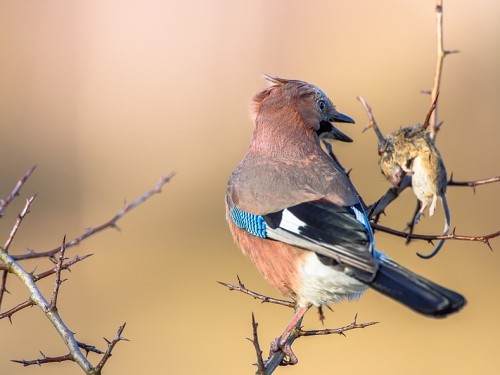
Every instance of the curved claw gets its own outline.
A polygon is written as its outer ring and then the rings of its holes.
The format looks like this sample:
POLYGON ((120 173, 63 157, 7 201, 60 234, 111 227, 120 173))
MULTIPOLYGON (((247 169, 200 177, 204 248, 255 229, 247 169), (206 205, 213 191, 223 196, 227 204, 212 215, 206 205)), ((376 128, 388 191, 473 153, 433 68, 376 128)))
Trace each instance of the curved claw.
POLYGON ((436 247, 435 247, 431 253, 427 255, 423 255, 423 254, 417 252, 416 254, 421 258, 424 259, 429 259, 435 256, 439 252, 445 241, 446 240, 440 240, 436 247))

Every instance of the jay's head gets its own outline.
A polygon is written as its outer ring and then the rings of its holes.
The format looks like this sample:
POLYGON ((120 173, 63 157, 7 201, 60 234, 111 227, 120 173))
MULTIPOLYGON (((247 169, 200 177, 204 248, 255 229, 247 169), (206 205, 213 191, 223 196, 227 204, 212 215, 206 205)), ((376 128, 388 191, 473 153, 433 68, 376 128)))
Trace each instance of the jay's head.
MULTIPOLYGON (((337 111, 334 105, 325 93, 318 87, 303 81, 278 78, 266 75, 264 76, 272 85, 256 95, 253 100, 254 104, 253 114, 258 122, 262 122, 269 126, 285 123, 289 126, 301 127, 304 132, 314 133, 320 138, 329 138, 352 143, 352 139, 337 129, 332 123, 354 123, 353 119, 337 111)), ((291 131, 296 129, 288 129, 291 131)))

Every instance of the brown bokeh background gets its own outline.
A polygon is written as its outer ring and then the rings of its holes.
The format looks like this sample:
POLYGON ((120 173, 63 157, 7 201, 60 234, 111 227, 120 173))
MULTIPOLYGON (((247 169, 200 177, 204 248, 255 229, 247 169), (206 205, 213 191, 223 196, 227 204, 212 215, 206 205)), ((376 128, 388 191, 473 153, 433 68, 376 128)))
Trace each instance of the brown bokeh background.
MULTIPOLYGON (((128 322, 124 335, 132 341, 119 344, 105 370, 105 374, 253 374, 254 350, 245 337, 251 336, 251 312, 256 313, 263 348, 283 329, 292 311, 258 302, 217 285, 216 280, 235 282, 237 273, 250 288, 278 297, 233 243, 225 224, 223 200, 227 178, 247 147, 252 128, 247 110, 251 96, 265 86, 261 73, 310 81, 325 89, 341 111, 357 119, 357 126, 340 125, 356 142, 336 145, 336 151, 367 203, 376 200, 388 186, 378 170, 375 135, 361 132, 367 117, 355 96, 363 95, 372 106, 384 133, 424 120, 430 98, 418 92, 432 86, 435 60, 434 1, 189 1, 28 1, 0 1, 0 121, 1 127, 0 196, 6 196, 20 176, 35 163, 39 167, 1 224, 1 238, 5 239, 26 197, 38 191, 37 198, 10 251, 43 250, 57 246, 65 233, 69 239, 113 216, 122 206, 153 186, 161 175, 174 171, 178 174, 163 191, 120 221, 121 232, 109 230, 70 250, 68 255, 94 253, 93 257, 73 267, 61 289, 59 308, 63 317, 81 341, 105 347, 101 336, 112 337, 121 323, 128 322)), ((415 257, 415 251, 431 251, 430 245, 420 242, 405 246, 402 240, 378 233, 378 247, 412 269, 467 296, 469 304, 461 313, 443 320, 426 319, 370 290, 361 301, 333 306, 335 313, 327 312, 327 327, 349 324, 357 312, 359 321, 381 321, 378 325, 339 336, 300 339, 295 345, 300 365, 278 371, 283 374, 326 373, 358 374, 491 373, 500 368, 499 337, 500 242, 493 240, 493 252, 481 243, 449 242, 435 259, 427 261, 415 257)), ((462 51, 446 60, 440 100, 440 117, 445 123, 437 141, 449 172, 458 180, 482 178, 499 174, 500 26, 500 2, 491 0, 445 3, 445 46, 462 51)), ((36 307, 0 322, 0 373, 5 374, 78 374, 82 371, 73 363, 25 368, 9 360, 67 353, 58 335, 36 307)), ((499 184, 476 189, 449 188, 448 198, 458 233, 479 234, 499 230, 499 184)), ((402 230, 414 209, 414 198, 409 190, 388 211, 383 223, 402 230)), ((26 291, 12 276, 3 310, 28 297, 26 291)), ((418 225, 419 232, 437 233, 442 230, 443 213, 440 205, 437 214, 418 225)), ((305 328, 322 328, 313 310, 305 319, 305 328)), ((29 268, 49 269, 49 260, 25 265, 29 268)), ((40 284, 50 294, 52 279, 40 284)))

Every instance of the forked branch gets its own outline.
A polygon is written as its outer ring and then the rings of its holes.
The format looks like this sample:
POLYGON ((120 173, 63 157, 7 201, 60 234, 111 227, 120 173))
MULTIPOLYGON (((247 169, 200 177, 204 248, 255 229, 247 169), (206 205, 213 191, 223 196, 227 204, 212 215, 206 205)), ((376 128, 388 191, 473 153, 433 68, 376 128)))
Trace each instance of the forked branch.
POLYGON ((363 132, 364 132, 369 129, 372 128, 377 136, 378 142, 379 142, 378 146, 379 154, 380 154, 385 141, 385 138, 381 132, 379 127, 373 114, 372 108, 368 105, 367 101, 361 96, 356 97, 360 102, 364 108, 367 114, 369 121, 369 122, 362 131, 363 132))
POLYGON ((457 235, 454 228, 453 233, 441 235, 428 235, 409 233, 404 232, 400 231, 374 223, 371 223, 372 228, 376 230, 407 239, 413 239, 424 240, 430 242, 436 240, 457 240, 466 241, 481 242, 485 244, 492 250, 490 240, 500 236, 500 231, 493 232, 489 234, 483 235, 473 236, 457 235))
MULTIPOLYGON (((120 326, 114 339, 105 341, 109 344, 105 353, 93 346, 76 341, 73 331, 68 328, 62 318, 57 308, 60 286, 64 281, 62 274, 62 270, 69 270, 71 266, 87 258, 92 255, 76 256, 71 260, 66 262, 65 254, 68 247, 73 246, 107 228, 117 227, 116 222, 131 210, 144 202, 153 195, 161 192, 162 187, 172 178, 173 174, 164 177, 151 189, 131 203, 127 205, 111 219, 99 226, 88 230, 83 234, 67 243, 65 237, 61 246, 49 251, 36 253, 32 251, 22 255, 11 255, 8 251, 22 223, 29 212, 35 196, 27 199, 23 210, 19 215, 3 247, 0 247, 0 268, 3 272, 0 288, 0 303, 6 290, 7 274, 14 274, 24 283, 29 292, 30 296, 27 300, 0 314, 0 319, 5 318, 11 320, 14 314, 30 306, 37 305, 52 323, 69 350, 68 354, 60 356, 50 357, 41 352, 41 358, 33 360, 13 360, 26 366, 66 361, 74 361, 81 367, 86 374, 93 375, 100 374, 104 366, 111 356, 113 350, 118 342, 128 340, 121 335, 126 325, 120 326), (41 257, 49 258, 54 264, 53 268, 37 274, 27 272, 20 264, 22 260, 41 257), (42 294, 36 283, 41 279, 54 274, 55 278, 50 303, 42 294), (95 368, 85 356, 89 352, 93 352, 104 355, 95 368), (59 257, 55 256, 59 251, 59 257)), ((0 215, 18 194, 20 189, 31 175, 34 167, 22 177, 8 197, 0 202, 0 215)))
POLYGON ((263 304, 264 303, 269 303, 281 305, 293 308, 296 306, 295 302, 279 299, 274 298, 260 294, 251 290, 247 289, 239 277, 237 276, 238 281, 238 285, 235 285, 219 281, 218 283, 226 287, 231 291, 237 291, 251 296, 255 299, 261 300, 263 304))
POLYGON ((21 189, 26 182, 30 177, 34 171, 36 167, 37 166, 33 166, 25 173, 17 183, 14 188, 8 196, 4 199, 0 199, 0 217, 4 216, 5 212, 6 209, 11 202, 18 196, 21 189))
MULTIPOLYGON (((66 249, 80 244, 81 242, 97 233, 109 228, 118 228, 117 223, 127 213, 141 204, 151 197, 153 195, 161 193, 162 187, 172 179, 174 175, 174 173, 169 174, 169 175, 162 177, 155 187, 139 197, 131 203, 126 205, 113 217, 104 223, 98 226, 90 228, 84 233, 66 243, 66 249)), ((57 247, 51 250, 43 252, 36 252, 31 250, 24 254, 12 256, 16 260, 21 260, 44 257, 52 257, 61 249, 57 247)))
MULTIPOLYGON (((253 312, 252 314, 252 328, 253 338, 248 340, 252 342, 256 353, 257 360, 256 364, 257 368, 257 374, 262 375, 267 375, 271 374, 280 366, 289 364, 286 358, 287 354, 283 350, 271 351, 269 357, 266 359, 263 358, 257 332, 258 324, 255 319, 253 312)), ((302 320, 298 321, 286 343, 291 346, 296 339, 303 336, 312 336, 336 334, 345 336, 345 332, 355 329, 364 328, 379 323, 377 322, 357 323, 357 314, 353 321, 348 325, 339 328, 316 330, 303 330, 301 326, 302 320)), ((272 303, 288 307, 295 308, 295 303, 290 301, 281 300, 266 296, 248 289, 247 289, 238 276, 238 285, 235 285, 223 282, 218 282, 222 285, 226 287, 230 290, 239 291, 263 302, 272 303)))

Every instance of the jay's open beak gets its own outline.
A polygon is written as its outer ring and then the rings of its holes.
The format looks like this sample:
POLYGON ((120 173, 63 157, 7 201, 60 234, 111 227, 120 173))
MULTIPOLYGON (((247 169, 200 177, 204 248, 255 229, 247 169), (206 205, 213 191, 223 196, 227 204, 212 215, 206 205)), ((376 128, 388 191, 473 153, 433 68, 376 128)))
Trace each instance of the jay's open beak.
MULTIPOLYGON (((320 128, 316 131, 318 136, 321 138, 327 138, 344 142, 353 142, 353 140, 330 123, 331 122, 324 121, 320 121, 320 128)), ((348 119, 352 121, 353 120, 346 116, 344 116, 348 119)))

